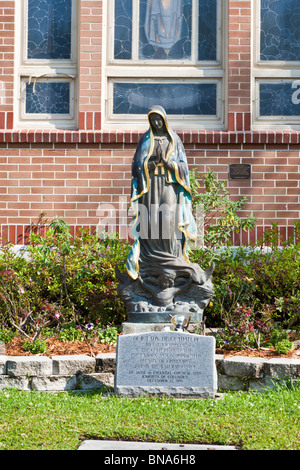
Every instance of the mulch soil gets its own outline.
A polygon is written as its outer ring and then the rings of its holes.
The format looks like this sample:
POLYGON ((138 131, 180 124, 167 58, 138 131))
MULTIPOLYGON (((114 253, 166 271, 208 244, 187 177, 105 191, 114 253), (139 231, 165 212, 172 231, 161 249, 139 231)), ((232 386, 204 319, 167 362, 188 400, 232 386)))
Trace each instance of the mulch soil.
POLYGON ((77 355, 82 354, 95 357, 98 353, 112 353, 116 351, 116 347, 108 344, 104 344, 99 341, 93 341, 93 343, 89 343, 85 341, 61 341, 54 337, 47 338, 45 341, 47 345, 47 349, 45 352, 38 354, 34 354, 28 351, 23 351, 22 346, 26 340, 17 336, 10 342, 5 345, 5 352, 7 356, 32 356, 41 355, 49 357, 59 355, 77 355))

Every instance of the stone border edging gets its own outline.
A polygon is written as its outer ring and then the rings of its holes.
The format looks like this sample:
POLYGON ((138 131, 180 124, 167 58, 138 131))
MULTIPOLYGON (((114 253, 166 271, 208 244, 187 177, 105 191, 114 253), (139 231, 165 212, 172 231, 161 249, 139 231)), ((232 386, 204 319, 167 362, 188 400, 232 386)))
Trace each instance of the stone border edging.
MULTIPOLYGON (((15 388, 29 391, 33 390, 53 392, 66 391, 86 391, 114 386, 114 376, 116 365, 116 353, 102 353, 94 357, 83 355, 52 356, 51 358, 44 356, 10 356, 0 355, 0 390, 6 388, 15 388)), ((295 358, 276 358, 268 359, 256 357, 234 356, 226 358, 222 355, 215 355, 218 378, 218 389, 223 390, 242 391, 253 390, 261 391, 266 387, 273 387, 275 381, 289 379, 295 382, 300 380, 300 359, 295 358)))

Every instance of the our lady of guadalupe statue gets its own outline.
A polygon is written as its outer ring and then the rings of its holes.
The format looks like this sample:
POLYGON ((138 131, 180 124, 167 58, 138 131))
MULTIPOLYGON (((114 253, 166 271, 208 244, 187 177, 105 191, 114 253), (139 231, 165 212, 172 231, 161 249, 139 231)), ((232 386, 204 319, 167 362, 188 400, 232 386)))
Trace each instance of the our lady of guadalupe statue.
POLYGON ((139 322, 162 322, 169 321, 170 313, 184 313, 195 321, 201 321, 203 311, 212 296, 213 290, 211 279, 213 265, 205 273, 198 264, 189 262, 188 240, 196 240, 196 225, 192 212, 191 193, 187 160, 183 145, 178 135, 169 127, 166 114, 161 106, 153 106, 148 115, 149 129, 142 137, 137 147, 132 164, 132 182, 131 205, 133 212, 133 224, 132 231, 134 241, 127 259, 125 275, 116 270, 119 280, 118 293, 125 303, 128 311, 128 320, 139 322))

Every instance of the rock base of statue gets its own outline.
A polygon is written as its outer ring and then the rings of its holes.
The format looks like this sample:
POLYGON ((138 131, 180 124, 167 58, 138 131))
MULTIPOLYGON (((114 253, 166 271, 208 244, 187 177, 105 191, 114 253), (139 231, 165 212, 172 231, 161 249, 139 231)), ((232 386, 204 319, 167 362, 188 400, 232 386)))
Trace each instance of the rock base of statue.
POLYGON ((122 275, 117 267, 116 272, 119 282, 117 289, 118 294, 124 303, 127 311, 128 318, 128 322, 133 323, 169 323, 171 317, 183 314, 190 323, 201 323, 203 319, 203 311, 207 306, 213 294, 213 287, 211 275, 213 269, 213 265, 204 281, 201 285, 191 281, 187 282, 187 278, 177 277, 172 281, 172 287, 168 286, 160 286, 157 276, 149 277, 145 280, 140 279, 134 280, 126 273, 122 275))
POLYGON ((157 332, 164 331, 166 328, 171 330, 172 332, 175 328, 175 326, 171 324, 170 319, 171 321, 170 317, 167 322, 163 323, 149 323, 151 322, 143 323, 131 322, 129 321, 122 323, 122 329, 121 331, 122 335, 132 334, 136 334, 152 332, 157 332))
MULTIPOLYGON (((121 331, 122 335, 132 334, 136 334, 152 332, 175 331, 175 323, 171 321, 170 317, 168 322, 162 323, 163 322, 157 323, 149 323, 151 322, 144 323, 140 323, 127 321, 122 323, 122 329, 121 331)), ((188 332, 193 333, 198 329, 203 329, 203 323, 199 324, 198 322, 196 323, 190 323, 188 326, 188 332)))

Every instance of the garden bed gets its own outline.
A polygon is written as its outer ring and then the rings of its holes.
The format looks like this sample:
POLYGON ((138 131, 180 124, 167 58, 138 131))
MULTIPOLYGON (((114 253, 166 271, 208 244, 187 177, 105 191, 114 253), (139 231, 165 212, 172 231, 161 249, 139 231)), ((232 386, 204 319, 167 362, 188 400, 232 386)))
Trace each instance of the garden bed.
MULTIPOLYGON (((83 354, 95 357, 98 353, 112 353, 116 351, 116 347, 109 344, 101 343, 100 340, 93 340, 92 344, 85 341, 61 341, 55 337, 52 337, 45 340, 47 347, 46 351, 37 355, 42 356, 50 356, 48 357, 59 355, 74 355, 83 354)), ((13 340, 5 345, 5 352, 7 356, 35 356, 35 354, 29 351, 25 351, 22 348, 25 340, 20 337, 16 336, 13 340)))
MULTIPOLYGON (((116 346, 111 344, 101 343, 100 340, 94 339, 92 343, 88 343, 87 341, 61 341, 55 337, 51 337, 45 340, 47 347, 47 351, 37 354, 49 357, 59 355, 72 355, 83 354, 95 357, 98 353, 112 353, 116 352, 116 346)), ((281 357, 286 358, 300 358, 300 341, 296 341, 293 348, 288 354, 278 354, 273 347, 260 349, 230 350, 223 348, 217 348, 215 353, 222 354, 224 357, 237 356, 260 357, 265 358, 277 358, 281 357)), ((7 356, 35 356, 36 354, 24 350, 22 347, 25 341, 22 337, 16 336, 13 340, 5 345, 5 352, 7 356)))

